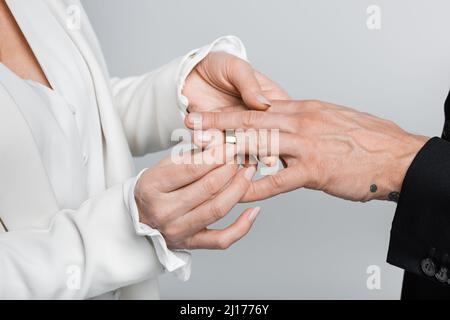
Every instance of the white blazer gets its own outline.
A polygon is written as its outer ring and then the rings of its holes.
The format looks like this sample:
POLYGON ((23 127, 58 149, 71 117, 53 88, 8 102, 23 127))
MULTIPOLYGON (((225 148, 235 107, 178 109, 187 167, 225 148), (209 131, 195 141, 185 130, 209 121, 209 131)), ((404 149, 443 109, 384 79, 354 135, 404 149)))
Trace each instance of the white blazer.
MULTIPOLYGON (((164 270, 175 271, 181 266, 171 266, 167 261, 172 253, 165 248, 163 238, 156 230, 146 230, 138 221, 132 192, 136 180, 132 156, 142 155, 169 147, 172 130, 184 127, 182 114, 189 102, 181 94, 187 74, 212 50, 224 50, 246 59, 245 48, 236 37, 224 37, 203 48, 195 50, 157 70, 142 76, 123 79, 110 78, 101 50, 90 24, 78 0, 7 0, 8 5, 31 46, 50 82, 56 63, 42 53, 40 44, 33 35, 36 22, 49 30, 63 30, 87 65, 95 94, 96 105, 101 126, 105 191, 87 200, 76 209, 60 208, 40 157, 39 146, 25 118, 16 105, 15 97, 0 85, 0 217, 8 232, 0 225, 0 299, 76 299, 99 298, 150 299, 159 297, 157 278, 164 270), (78 28, 73 28, 71 16, 78 7, 81 21, 78 28), (72 266, 82 266, 78 270, 72 266), (161 242, 155 242, 159 236, 161 242)), ((59 44, 57 34, 50 31, 47 38, 55 43, 56 51, 59 44)))

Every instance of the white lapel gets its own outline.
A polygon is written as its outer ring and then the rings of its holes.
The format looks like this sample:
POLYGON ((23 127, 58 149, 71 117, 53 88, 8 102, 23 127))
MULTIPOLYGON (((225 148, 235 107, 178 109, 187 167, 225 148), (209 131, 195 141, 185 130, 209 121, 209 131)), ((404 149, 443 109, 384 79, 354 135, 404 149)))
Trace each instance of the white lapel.
POLYGON ((135 174, 134 162, 125 136, 123 132, 121 121, 115 109, 113 98, 111 92, 108 73, 95 34, 92 29, 87 16, 78 1, 62 0, 46 0, 60 24, 62 24, 70 37, 79 50, 86 62, 93 80, 105 143, 105 149, 104 153, 107 184, 109 186, 122 182, 135 174), (81 17, 80 30, 71 30, 67 29, 67 8, 75 3, 80 6, 81 12, 81 17))
POLYGON ((97 41, 88 19, 79 1, 63 0, 46 0, 60 24, 64 27, 70 37, 79 50, 86 62, 93 80, 105 143, 105 165, 107 184, 109 186, 119 183, 132 176, 135 172, 133 160, 122 127, 121 121, 115 109, 109 81, 109 76, 97 41), (71 30, 67 29, 68 8, 74 4, 80 6, 81 13, 80 30, 71 30))
MULTIPOLYGON (((110 186, 124 181, 135 173, 132 158, 122 127, 120 119, 115 109, 109 82, 109 77, 101 51, 88 19, 79 1, 71 0, 6 0, 16 19, 37 57, 41 55, 39 43, 34 43, 32 37, 26 37, 31 34, 27 19, 40 18, 39 14, 51 13, 53 19, 49 19, 42 23, 55 23, 54 27, 63 28, 78 49, 86 63, 93 81, 104 140, 104 150, 106 185, 110 186), (81 20, 80 29, 68 28, 69 9, 73 9, 73 6, 78 6, 81 20)), ((52 86, 55 83, 49 67, 42 66, 52 86)))

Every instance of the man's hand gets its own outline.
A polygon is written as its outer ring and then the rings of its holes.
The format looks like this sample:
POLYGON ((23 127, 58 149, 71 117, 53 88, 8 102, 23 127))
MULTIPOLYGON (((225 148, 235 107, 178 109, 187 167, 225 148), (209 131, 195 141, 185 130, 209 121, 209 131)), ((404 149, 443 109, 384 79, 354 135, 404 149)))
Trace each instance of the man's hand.
POLYGON ((242 200, 247 201, 261 200, 285 192, 303 187, 322 191, 344 199, 363 202, 375 199, 388 199, 395 193, 400 192, 406 172, 416 155, 429 138, 408 133, 393 123, 352 109, 318 101, 273 101, 269 112, 252 111, 191 114, 186 119, 187 126, 192 128, 201 121, 203 130, 213 128, 221 130, 230 129, 280 129, 278 148, 274 148, 274 141, 266 141, 260 136, 255 142, 259 146, 238 143, 241 149, 238 153, 247 153, 251 150, 258 155, 279 155, 270 152, 272 148, 277 149, 288 168, 275 174, 254 182, 242 200))
POLYGON ((269 100, 278 100, 289 99, 289 95, 275 83, 260 73, 254 70, 249 63, 230 54, 223 52, 212 52, 198 64, 188 77, 186 83, 183 93, 189 100, 189 112, 195 112, 214 111, 220 108, 239 105, 244 105, 250 109, 261 110, 266 110, 270 105, 269 100))

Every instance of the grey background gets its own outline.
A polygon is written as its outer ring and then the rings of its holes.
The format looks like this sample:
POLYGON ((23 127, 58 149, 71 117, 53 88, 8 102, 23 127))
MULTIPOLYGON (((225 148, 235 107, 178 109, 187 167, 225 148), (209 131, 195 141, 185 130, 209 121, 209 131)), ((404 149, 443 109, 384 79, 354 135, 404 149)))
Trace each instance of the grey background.
MULTIPOLYGON (((431 136, 440 134, 443 120, 443 102, 450 86, 450 18, 450 2, 446 0, 423 1, 415 0, 344 0, 338 1, 326 0, 232 0, 222 1, 200 0, 167 0, 161 1, 139 0, 83 0, 102 44, 112 74, 119 76, 138 74, 153 69, 190 50, 208 43, 220 35, 237 34, 246 44, 252 64, 281 84, 297 99, 316 98, 351 106, 395 121, 407 130, 431 136), (382 30, 370 32, 366 26, 366 9, 371 4, 378 4, 382 10, 382 30)), ((261 203, 263 210, 250 235, 226 252, 195 252, 192 278, 188 283, 182 283, 167 275, 161 279, 162 298, 237 298, 298 299, 302 298, 347 299, 398 299, 400 294, 402 271, 385 263, 390 227, 395 207, 392 203, 374 202, 366 204, 350 203, 315 192, 301 190, 261 203), (382 290, 368 290, 366 286, 366 268, 370 265, 380 265, 382 290)), ((160 153, 136 160, 139 168, 150 166, 166 154, 160 153)), ((230 222, 244 207, 240 206, 226 222, 230 222)))

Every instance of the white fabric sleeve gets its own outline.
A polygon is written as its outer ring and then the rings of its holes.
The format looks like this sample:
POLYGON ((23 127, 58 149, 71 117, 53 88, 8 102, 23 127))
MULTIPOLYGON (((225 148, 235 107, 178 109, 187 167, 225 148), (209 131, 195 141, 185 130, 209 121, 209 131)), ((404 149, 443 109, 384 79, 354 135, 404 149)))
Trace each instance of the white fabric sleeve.
MULTIPOLYGON (((188 76, 195 66, 211 52, 216 51, 224 51, 245 60, 247 56, 244 44, 235 36, 226 36, 218 39, 209 45, 192 51, 182 58, 178 59, 156 71, 140 78, 114 79, 113 84, 116 100, 121 108, 120 113, 126 130, 129 125, 127 134, 129 143, 134 155, 142 155, 160 148, 170 146, 170 137, 173 130, 184 127, 183 118, 189 103, 187 98, 181 94, 188 76)), ((160 232, 139 221, 139 214, 134 196, 134 185, 145 170, 135 179, 133 186, 130 190, 129 197, 130 208, 135 230, 138 235, 145 236, 152 240, 157 256, 165 271, 172 273, 180 280, 187 281, 191 273, 191 256, 189 252, 181 250, 173 251, 168 249, 164 238, 160 232)))
POLYGON ((190 278, 191 270, 191 256, 189 252, 182 250, 173 251, 168 249, 165 239, 159 231, 139 221, 139 214, 134 194, 135 185, 146 169, 138 175, 133 184, 133 188, 129 188, 129 195, 130 211, 136 233, 141 236, 146 236, 152 241, 158 258, 165 271, 173 274, 182 281, 186 281, 190 278))
POLYGON ((157 277, 163 271, 152 245, 147 238, 136 234, 130 214, 132 205, 129 196, 133 189, 135 177, 122 184, 112 187, 100 195, 87 201, 77 210, 63 210, 55 214, 47 229, 36 229, 16 230, 0 234, 0 299, 89 299, 126 286, 157 277))
POLYGON ((212 51, 224 51, 237 56, 243 59, 247 59, 245 47, 237 37, 231 36, 223 36, 212 43, 199 49, 193 50, 181 58, 176 59, 157 70, 141 76, 120 79, 112 77, 111 81, 115 104, 121 118, 130 148, 134 156, 140 156, 169 147, 179 141, 171 141, 172 134, 175 129, 184 128, 184 116, 189 102, 182 92, 186 79, 195 66, 212 51))

